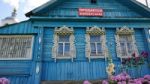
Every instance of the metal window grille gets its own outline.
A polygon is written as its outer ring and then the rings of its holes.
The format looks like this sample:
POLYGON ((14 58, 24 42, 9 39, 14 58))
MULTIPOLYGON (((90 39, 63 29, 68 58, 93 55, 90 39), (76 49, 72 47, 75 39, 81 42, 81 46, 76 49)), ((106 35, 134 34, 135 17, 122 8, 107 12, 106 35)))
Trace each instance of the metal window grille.
POLYGON ((29 35, 11 35, 3 36, 4 35, 0 36, 0 60, 15 60, 19 59, 17 60, 24 59, 31 59, 32 55, 31 57, 32 53, 32 50, 33 36, 29 35))

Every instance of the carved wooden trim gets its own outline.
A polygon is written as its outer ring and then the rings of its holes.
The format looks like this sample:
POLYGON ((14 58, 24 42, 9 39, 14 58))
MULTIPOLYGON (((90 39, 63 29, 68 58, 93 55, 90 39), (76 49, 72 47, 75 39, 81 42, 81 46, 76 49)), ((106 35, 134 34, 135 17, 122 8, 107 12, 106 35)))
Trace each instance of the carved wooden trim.
POLYGON ((74 31, 72 27, 68 27, 64 25, 65 26, 60 27, 56 27, 55 30, 55 34, 64 35, 69 34, 73 34, 74 32, 74 31))
POLYGON ((105 58, 106 59, 108 55, 108 50, 106 45, 106 41, 105 30, 104 28, 100 28, 96 26, 92 27, 87 27, 86 32, 86 36, 85 34, 86 40, 86 48, 85 49, 86 53, 85 53, 87 58, 89 59, 89 63, 91 59, 98 58, 105 58), (95 56, 97 57, 93 56, 92 58, 91 53, 90 39, 90 35, 101 35, 102 44, 103 54, 105 56, 95 56))
POLYGON ((96 26, 92 26, 94 27, 87 27, 86 32, 87 34, 98 35, 104 35, 105 33, 105 29, 104 28, 100 28, 96 26))
POLYGON ((129 28, 126 26, 124 26, 120 28, 117 28, 117 30, 116 34, 117 34, 121 35, 120 34, 122 35, 126 34, 124 35, 130 34, 134 34, 134 32, 133 28, 129 28))
POLYGON ((71 59, 73 62, 73 58, 76 58, 76 51, 74 42, 75 38, 73 32, 74 34, 74 32, 73 28, 65 26, 61 26, 63 27, 56 27, 54 33, 55 31, 54 36, 53 44, 54 43, 52 50, 52 58, 56 59, 55 60, 55 63, 57 59, 71 59), (60 34, 61 35, 70 35, 69 39, 70 43, 70 57, 61 57, 57 56, 58 48, 58 43, 60 34))
MULTIPOLYGON (((120 43, 120 39, 119 41, 120 37, 118 36, 123 35, 127 35, 131 36, 132 42, 132 49, 134 50, 131 50, 137 54, 138 54, 139 54, 136 44, 136 42, 134 34, 134 29, 133 28, 129 28, 125 26, 121 28, 117 28, 116 35, 115 34, 116 44, 116 49, 117 57, 122 58, 120 59, 124 58, 128 58, 132 56, 130 55, 123 57, 121 53, 122 53, 120 43)), ((137 55, 137 56, 138 56, 139 55, 137 55)))

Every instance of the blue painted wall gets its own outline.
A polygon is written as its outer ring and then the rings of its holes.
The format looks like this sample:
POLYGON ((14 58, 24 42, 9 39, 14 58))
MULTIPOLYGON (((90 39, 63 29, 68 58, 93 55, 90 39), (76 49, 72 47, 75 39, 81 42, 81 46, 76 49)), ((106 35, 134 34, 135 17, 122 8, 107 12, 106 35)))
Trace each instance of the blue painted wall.
MULTIPOLYGON (((57 60, 57 62, 55 63, 51 53, 52 48, 53 44, 53 39, 54 29, 53 27, 49 27, 44 29, 44 49, 43 53, 44 59, 42 71, 42 80, 83 80, 87 79, 90 80, 99 79, 103 79, 107 78, 106 70, 107 62, 106 63, 104 59, 98 59, 92 60, 90 63, 85 56, 85 34, 86 28, 84 27, 75 27, 74 30, 75 40, 75 44, 77 51, 77 56, 75 60, 74 58, 74 62, 71 62, 71 60, 57 60)), ((120 59, 116 56, 116 47, 115 38, 114 36, 116 32, 116 28, 106 28, 106 34, 107 44, 112 57, 114 62, 116 65, 116 74, 120 73, 121 72, 121 68, 118 66, 122 63, 120 63, 120 59), (110 43, 112 43, 112 46, 110 46, 110 43)), ((138 49, 141 51, 146 50, 148 49, 144 40, 145 40, 144 34, 143 31, 144 31, 143 28, 135 28, 135 37, 138 49)), ((142 76, 150 73, 147 64, 146 64, 142 66, 141 74, 140 75, 142 76)), ((131 69, 130 71, 129 69, 129 74, 133 76, 131 77, 138 77, 137 73, 134 71, 138 69, 131 69)))
POLYGON ((33 52, 37 52, 37 48, 35 48, 39 45, 37 44, 38 40, 38 36, 37 35, 39 30, 35 28, 32 27, 32 25, 31 21, 26 21, 16 24, 8 26, 1 27, 0 30, 0 35, 33 35, 35 37, 34 42, 33 48, 32 53, 33 51, 32 58, 31 60, 14 60, 10 61, 12 60, 6 61, 8 60, 0 61, 0 77, 4 77, 8 78, 11 82, 11 84, 29 84, 34 83, 34 75, 33 75, 35 72, 35 66, 34 68, 35 60, 37 59, 34 59, 37 55, 38 54, 33 52))
MULTIPOLYGON (((50 9, 51 8, 46 8, 43 10, 34 15, 35 16, 39 16, 54 17, 79 17, 78 14, 78 8, 102 8, 104 10, 104 14, 103 18, 138 18, 136 17, 140 18, 145 16, 140 15, 140 14, 135 12, 135 10, 130 9, 127 7, 123 5, 116 0, 97 0, 97 4, 92 4, 91 5, 90 0, 77 0, 79 1, 73 0, 67 0, 63 2, 60 2, 62 3, 55 5, 58 7, 53 7, 50 9)), ((97 18, 99 18, 98 16, 97 18)))
MULTIPOLYGON (((116 45, 114 36, 116 32, 116 28, 126 26, 130 28, 134 28, 135 32, 135 37, 137 46, 140 51, 145 50, 147 51, 150 50, 148 47, 150 44, 144 39, 147 39, 147 34, 144 30, 149 27, 150 21, 144 18, 142 17, 146 17, 134 10, 129 8, 116 0, 98 0, 98 3, 95 5, 90 4, 87 0, 66 0, 65 2, 55 5, 58 7, 53 7, 52 10, 50 6, 41 11, 36 15, 31 16, 30 20, 26 21, 16 24, 8 26, 2 27, 0 29, 0 35, 26 35, 26 34, 30 35, 34 35, 34 44, 33 51, 32 60, 28 60, 24 61, 20 60, 12 61, 0 61, 0 77, 5 77, 9 78, 12 84, 39 84, 41 81, 46 80, 50 81, 53 80, 90 80, 103 79, 107 78, 106 70, 107 62, 103 59, 94 59, 89 62, 85 56, 85 39, 86 27, 90 27, 95 26, 102 27, 106 28, 106 34, 107 44, 109 48, 110 53, 116 66, 116 74, 121 72, 120 66, 119 68, 120 63, 120 59, 116 55, 116 45), (73 62, 70 60, 58 60, 55 63, 53 58, 52 60, 52 50, 53 42, 54 28, 63 26, 64 25, 74 28, 75 42, 76 49, 77 55, 73 62), (104 18, 109 18, 106 20, 93 20, 96 19, 102 19, 99 17, 78 17, 77 12, 78 8, 104 8, 104 18), (67 18, 76 17, 78 18, 57 20, 64 17, 69 17, 67 18), (38 65, 39 67, 39 73, 36 72, 38 65), (81 18, 85 18, 85 20, 78 20, 81 18), (39 19, 33 19, 32 17, 36 17, 39 19), (42 17, 47 17, 43 20, 42 17), (43 41, 39 42, 39 40, 40 39, 43 41), (52 17, 54 19, 48 19, 52 17), (118 20, 118 18, 123 20, 118 20), (139 21, 140 18, 143 18, 139 21), (112 46, 109 45, 112 44, 112 46)), ((146 62, 142 67, 141 72, 141 76, 146 74, 150 74, 150 70, 146 62)), ((132 77, 138 77, 137 73, 135 73, 136 69, 132 69, 128 71, 132 77)))

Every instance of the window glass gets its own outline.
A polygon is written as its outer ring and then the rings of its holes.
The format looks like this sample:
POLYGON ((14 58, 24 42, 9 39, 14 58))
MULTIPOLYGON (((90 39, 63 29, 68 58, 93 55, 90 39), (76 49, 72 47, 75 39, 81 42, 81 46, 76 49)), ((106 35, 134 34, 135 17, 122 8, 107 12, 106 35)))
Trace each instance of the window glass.
POLYGON ((91 55, 94 56, 96 55, 96 47, 95 43, 91 43, 91 55))
POLYGON ((59 43, 58 52, 59 55, 62 55, 63 53, 63 43, 59 43))
POLYGON ((100 35, 90 35, 90 41, 93 42, 100 42, 100 35))
POLYGON ((59 42, 69 42, 69 35, 59 35, 59 42))
POLYGON ((21 36, 14 35, 10 36, 0 36, 0 58, 8 60, 6 59, 27 59, 31 58, 32 46, 32 41, 33 43, 32 36, 21 36))
POLYGON ((102 47, 101 43, 97 43, 97 46, 98 54, 102 54, 102 47))
POLYGON ((70 42, 69 41, 70 35, 60 35, 59 37, 59 41, 58 45, 59 43, 58 48, 58 55, 61 56, 70 56, 70 42))
POLYGON ((101 36, 99 35, 90 35, 90 40, 91 44, 90 42, 91 48, 91 56, 98 56, 102 55, 102 47, 101 40, 100 42, 101 36))
POLYGON ((119 38, 120 36, 119 40, 120 38, 120 42, 121 52, 122 56, 129 56, 127 55, 131 56, 129 55, 133 53, 132 50, 133 52, 132 45, 131 35, 120 35, 119 38))

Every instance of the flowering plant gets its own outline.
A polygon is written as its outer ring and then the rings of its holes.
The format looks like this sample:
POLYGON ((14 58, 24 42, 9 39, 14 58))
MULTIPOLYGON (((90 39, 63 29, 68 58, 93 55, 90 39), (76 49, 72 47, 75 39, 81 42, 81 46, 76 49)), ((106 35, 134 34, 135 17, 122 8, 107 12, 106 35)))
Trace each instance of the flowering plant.
POLYGON ((0 78, 0 84, 10 84, 10 81, 6 78, 0 78))
POLYGON ((133 53, 131 58, 124 59, 122 60, 122 64, 127 66, 130 67, 136 67, 140 65, 144 64, 144 61, 147 57, 148 59, 148 52, 143 51, 138 57, 137 54, 135 52, 133 53))
POLYGON ((103 79, 102 84, 150 84, 150 75, 145 75, 143 78, 131 79, 131 77, 125 72, 122 73, 116 76, 112 76, 111 79, 108 80, 104 80, 103 79))

